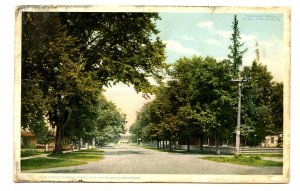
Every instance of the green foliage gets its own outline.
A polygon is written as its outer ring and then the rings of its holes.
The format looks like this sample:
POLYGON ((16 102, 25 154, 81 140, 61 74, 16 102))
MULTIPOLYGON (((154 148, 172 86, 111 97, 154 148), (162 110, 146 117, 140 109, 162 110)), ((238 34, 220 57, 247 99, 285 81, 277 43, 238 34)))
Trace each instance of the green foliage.
POLYGON ((112 142, 116 142, 120 139, 120 134, 125 133, 125 129, 126 117, 125 115, 119 112, 115 105, 111 102, 107 101, 105 97, 102 95, 95 99, 92 104, 88 105, 87 104, 77 109, 72 112, 72 116, 68 125, 68 127, 65 131, 63 135, 75 141, 81 139, 79 138, 91 139, 95 138, 98 145, 102 146, 106 143, 112 142))
MULTIPOLYGON (((270 104, 272 116, 272 119, 274 126, 272 133, 277 134, 279 134, 283 132, 283 91, 283 83, 272 82, 271 81, 272 85, 270 100, 270 104)), ((281 144, 282 146, 282 141, 280 138, 281 144)))
POLYGON ((117 143, 120 138, 120 134, 124 134, 125 132, 126 115, 119 112, 116 107, 112 102, 104 102, 100 109, 100 113, 98 115, 97 126, 98 124, 98 129, 94 135, 98 144, 102 146, 106 143, 117 143))
POLYGON ((230 51, 230 53, 228 56, 231 61, 232 69, 232 71, 235 77, 237 77, 239 72, 239 67, 242 66, 242 61, 243 55, 247 50, 248 49, 241 50, 242 46, 243 48, 244 43, 241 43, 240 40, 241 40, 239 27, 238 24, 238 20, 236 15, 234 15, 234 19, 232 23, 232 26, 233 32, 230 39, 232 43, 229 47, 230 51))
POLYGON ((198 137, 204 134, 214 133, 220 130, 224 134, 232 132, 232 121, 235 115, 233 110, 234 100, 232 97, 232 88, 230 82, 230 63, 227 61, 218 62, 214 59, 210 57, 203 58, 195 56, 191 58, 184 57, 180 59, 172 66, 169 75, 174 79, 169 81, 165 84, 161 84, 156 93, 156 99, 150 103, 146 104, 138 115, 136 123, 131 128, 131 133, 148 140, 152 139, 157 140, 174 140, 185 139, 191 137, 198 137))
POLYGON ((26 157, 33 156, 43 154, 46 152, 41 152, 34 149, 29 149, 31 150, 21 150, 21 157, 26 157))
POLYGON ((151 139, 159 140, 161 136, 161 133, 157 125, 161 119, 158 108, 157 102, 149 102, 144 105, 140 112, 138 112, 136 121, 135 123, 131 125, 130 130, 129 130, 132 135, 131 140, 133 142, 137 142, 138 140, 136 139, 141 138, 144 140, 151 139))
POLYGON ((274 79, 269 71, 268 71, 266 66, 260 63, 254 61, 251 66, 244 67, 242 74, 242 76, 251 76, 251 80, 244 85, 243 90, 243 94, 242 121, 244 124, 242 127, 242 135, 244 140, 248 141, 251 146, 255 146, 264 141, 266 135, 271 135, 278 134, 282 133, 283 129, 283 84, 272 81, 274 79))
POLYGON ((262 158, 260 156, 256 155, 250 155, 250 159, 258 160, 262 160, 262 158))
POLYGON ((61 14, 62 20, 65 25, 68 29, 70 35, 76 37, 79 41, 81 51, 81 55, 85 58, 87 63, 86 70, 90 70, 95 71, 101 82, 107 85, 112 81, 116 82, 121 81, 127 84, 133 84, 137 91, 151 92, 152 88, 146 77, 153 76, 158 82, 161 78, 161 71, 165 66, 164 62, 165 58, 164 48, 165 46, 157 36, 159 32, 156 28, 155 21, 159 19, 158 13, 125 13, 65 13, 61 14))
MULTIPOLYGON (((195 56, 191 58, 181 58, 174 64, 170 73, 174 80, 168 81, 165 85, 161 85, 156 92, 156 100, 146 104, 138 114, 137 121, 131 128, 131 133, 146 140, 174 140, 185 139, 189 137, 194 137, 198 138, 202 135, 217 135, 217 139, 226 139, 232 142, 233 135, 235 130, 236 116, 235 106, 236 104, 236 86, 230 82, 231 80, 230 72, 231 64, 226 60, 218 62, 214 59, 209 57, 205 58, 195 56)), ((252 76, 251 80, 243 86, 242 122, 241 133, 242 140, 245 145, 256 146, 263 141, 266 135, 282 132, 282 84, 273 82, 272 76, 265 66, 254 62, 252 66, 243 68, 242 76, 252 76)))
POLYGON ((136 122, 130 129, 131 133, 134 135, 133 139, 140 137, 144 140, 188 140, 192 137, 202 139, 204 135, 214 137, 217 145, 219 139, 226 139, 231 145, 234 141, 234 137, 236 126, 237 85, 230 81, 240 75, 243 77, 251 77, 250 81, 243 84, 242 107, 242 113, 241 138, 244 145, 257 146, 263 141, 266 135, 281 133, 283 124, 283 84, 272 81, 272 76, 265 66, 260 63, 253 62, 252 66, 244 67, 242 72, 240 72, 243 55, 247 49, 241 50, 244 44, 240 42, 241 39, 236 15, 233 22, 231 40, 229 60, 218 61, 211 57, 194 56, 190 58, 184 57, 179 59, 173 64, 169 66, 168 73, 170 80, 161 84, 157 90, 155 99, 151 102, 145 105, 139 113, 136 122))
POLYGON ((234 112, 233 108, 235 101, 233 98, 232 87, 230 83, 231 76, 230 75, 230 63, 226 60, 218 62, 213 58, 209 57, 204 58, 195 56, 191 58, 180 58, 175 64, 172 74, 176 80, 177 78, 184 92, 182 98, 183 105, 179 110, 186 119, 185 131, 188 132, 188 136, 193 136, 205 133, 212 133, 216 131, 222 131, 224 135, 232 132, 232 126, 234 118, 234 112))
POLYGON ((34 133, 37 138, 37 143, 40 144, 46 145, 47 144, 55 140, 55 137, 49 132, 47 127, 43 127, 42 129, 41 127, 39 131, 35 131, 34 133))
MULTIPOLYGON (((152 93, 153 87, 148 80, 152 76, 158 83, 162 79, 165 62, 164 45, 157 35, 159 31, 156 29, 155 22, 159 18, 157 13, 61 13, 24 12, 22 16, 22 109, 21 127, 35 131, 39 129, 45 124, 44 118, 48 117, 52 128, 56 127, 56 137, 55 152, 62 152, 61 142, 64 133, 74 134, 82 132, 86 135, 94 126, 87 119, 85 128, 71 133, 69 123, 73 114, 79 115, 78 110, 88 111, 102 92, 104 86, 109 86, 113 83, 121 81, 127 84, 133 84, 137 92, 152 93)), ((109 130, 116 132, 115 127, 109 130)), ((80 123, 77 128, 84 126, 80 123)), ((88 113, 95 113, 93 110, 88 113)))

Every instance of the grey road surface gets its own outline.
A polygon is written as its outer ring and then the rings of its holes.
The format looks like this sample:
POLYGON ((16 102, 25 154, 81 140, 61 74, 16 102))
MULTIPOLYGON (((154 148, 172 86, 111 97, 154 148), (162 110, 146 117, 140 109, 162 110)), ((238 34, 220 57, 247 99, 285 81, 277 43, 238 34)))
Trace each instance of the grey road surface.
POLYGON ((30 172, 67 173, 84 173, 127 174, 197 174, 204 175, 202 174, 217 175, 223 174, 232 175, 282 175, 282 167, 254 167, 229 164, 213 162, 202 159, 203 155, 197 154, 186 154, 162 152, 156 150, 148 149, 127 145, 119 145, 111 148, 104 148, 104 157, 101 161, 94 162, 79 166, 58 168, 32 171, 30 172))

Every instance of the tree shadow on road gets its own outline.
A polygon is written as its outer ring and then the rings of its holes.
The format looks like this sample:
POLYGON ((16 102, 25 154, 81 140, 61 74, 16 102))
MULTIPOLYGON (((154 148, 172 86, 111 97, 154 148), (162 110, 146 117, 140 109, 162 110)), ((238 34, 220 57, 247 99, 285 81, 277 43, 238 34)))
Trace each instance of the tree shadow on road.
POLYGON ((145 149, 157 150, 155 151, 170 153, 175 154, 192 155, 198 155, 209 156, 214 155, 218 156, 223 155, 233 156, 233 154, 228 154, 224 153, 218 154, 215 152, 202 152, 199 150, 193 150, 189 151, 185 150, 175 150, 163 149, 159 148, 161 149, 153 148, 147 148, 145 149))
POLYGON ((105 151, 105 153, 103 154, 108 155, 124 155, 139 154, 143 154, 146 152, 140 151, 116 151, 118 152, 114 151, 105 151))

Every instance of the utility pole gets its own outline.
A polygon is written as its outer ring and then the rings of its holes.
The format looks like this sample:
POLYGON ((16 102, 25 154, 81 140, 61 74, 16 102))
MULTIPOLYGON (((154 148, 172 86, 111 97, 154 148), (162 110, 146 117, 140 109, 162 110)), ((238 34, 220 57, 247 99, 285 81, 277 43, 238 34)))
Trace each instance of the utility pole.
POLYGON ((256 59, 257 63, 259 63, 260 58, 259 45, 257 41, 255 47, 257 48, 255 49, 256 59))
POLYGON ((249 81, 252 78, 246 78, 248 77, 242 78, 239 76, 241 75, 238 75, 238 79, 234 79, 230 81, 234 82, 238 82, 238 102, 237 115, 237 119, 236 136, 236 155, 239 155, 240 153, 240 133, 241 117, 241 99, 242 95, 241 90, 242 83, 245 82, 249 81))

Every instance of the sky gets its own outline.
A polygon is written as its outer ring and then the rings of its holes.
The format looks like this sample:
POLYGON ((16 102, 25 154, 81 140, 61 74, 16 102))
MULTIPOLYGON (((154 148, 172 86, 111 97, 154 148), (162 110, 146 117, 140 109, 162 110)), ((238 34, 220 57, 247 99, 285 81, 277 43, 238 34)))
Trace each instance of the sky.
MULTIPOLYGON (((212 56, 219 60, 226 59, 229 52, 230 39, 232 31, 232 23, 234 15, 235 14, 227 13, 160 13, 161 19, 156 26, 161 30, 160 35, 167 47, 167 62, 173 63, 179 58, 183 56, 189 57, 194 55, 207 56, 212 56)), ((260 53, 260 61, 268 66, 268 68, 272 73, 276 81, 283 81, 282 71, 284 66, 283 61, 284 61, 283 50, 281 44, 283 44, 283 14, 266 14, 248 13, 246 14, 237 14, 237 16, 239 23, 241 42, 245 42, 244 47, 248 49, 244 56, 243 63, 244 66, 251 64, 255 57, 255 46, 257 42, 260 53)))
MULTIPOLYGON (((219 60, 226 59, 229 52, 230 39, 232 31, 232 25, 234 14, 230 13, 160 13, 161 20, 157 21, 156 25, 160 32, 159 35, 166 45, 166 54, 168 63, 173 63, 182 56, 190 57, 194 55, 201 56, 211 56, 219 60)), ((243 58, 243 66, 250 66, 256 57, 255 51, 257 42, 260 54, 260 62, 265 64, 274 77, 275 81, 284 81, 284 50, 282 46, 284 42, 283 29, 284 25, 283 20, 283 14, 267 13, 269 14, 255 13, 247 13, 245 14, 236 14, 239 23, 241 42, 244 42, 244 48, 248 49, 243 58)), ((120 83, 113 87, 106 89, 105 95, 110 100, 114 102, 121 111, 127 115, 127 129, 135 120, 136 114, 147 101, 142 96, 142 94, 137 94, 132 86, 128 86, 120 83)))

